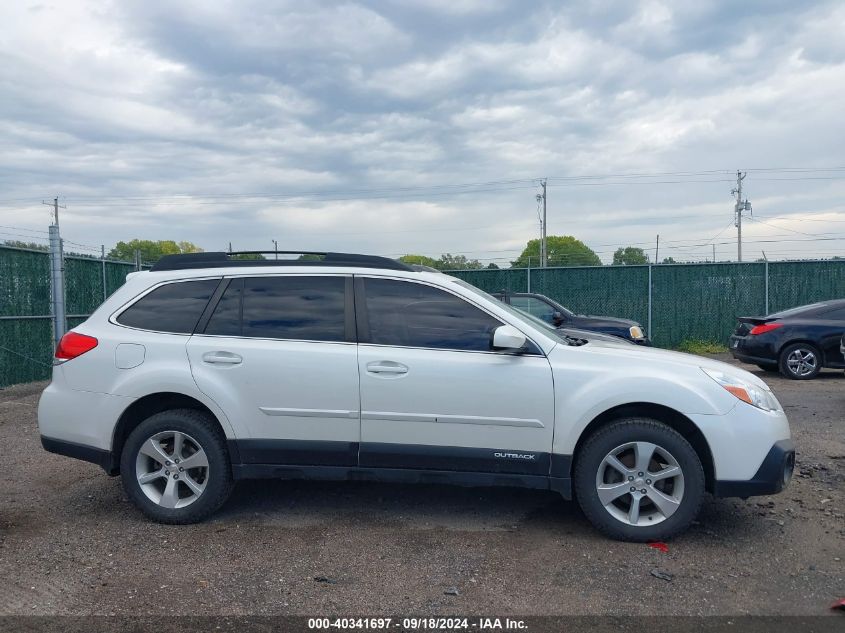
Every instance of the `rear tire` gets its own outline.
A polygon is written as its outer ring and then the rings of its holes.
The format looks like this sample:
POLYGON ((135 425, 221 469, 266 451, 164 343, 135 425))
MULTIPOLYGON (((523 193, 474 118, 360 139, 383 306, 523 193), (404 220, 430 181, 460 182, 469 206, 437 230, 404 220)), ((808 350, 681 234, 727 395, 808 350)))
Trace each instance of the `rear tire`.
POLYGON ((628 418, 602 427, 588 438, 575 457, 574 487, 577 499, 585 515, 596 528, 613 539, 640 542, 666 540, 687 529, 697 515, 704 496, 705 480, 703 468, 696 452, 683 436, 665 424, 646 418, 628 418))
POLYGON ((187 524, 201 521, 219 508, 227 500, 233 485, 230 461, 224 435, 214 420, 204 413, 189 409, 176 409, 158 413, 140 423, 129 436, 123 448, 120 467, 123 486, 131 501, 148 517, 158 522, 170 524, 187 524))
POLYGON ((786 346, 781 352, 779 358, 779 368, 782 375, 793 380, 809 380, 815 378, 819 373, 822 367, 822 359, 820 351, 813 345, 809 343, 797 343, 786 346))

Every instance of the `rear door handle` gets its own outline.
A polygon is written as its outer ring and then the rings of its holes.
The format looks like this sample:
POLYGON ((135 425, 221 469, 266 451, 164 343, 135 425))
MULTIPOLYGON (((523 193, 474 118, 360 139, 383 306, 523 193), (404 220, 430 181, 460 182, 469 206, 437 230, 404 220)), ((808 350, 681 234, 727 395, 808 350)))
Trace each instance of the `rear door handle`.
POLYGON ((375 362, 367 363, 367 370, 369 373, 380 374, 392 374, 396 375, 408 373, 408 367, 402 364, 391 361, 379 361, 375 362))
POLYGON ((240 364, 243 360, 241 356, 232 352, 222 351, 216 351, 203 354, 202 358, 205 363, 213 364, 230 365, 240 364))

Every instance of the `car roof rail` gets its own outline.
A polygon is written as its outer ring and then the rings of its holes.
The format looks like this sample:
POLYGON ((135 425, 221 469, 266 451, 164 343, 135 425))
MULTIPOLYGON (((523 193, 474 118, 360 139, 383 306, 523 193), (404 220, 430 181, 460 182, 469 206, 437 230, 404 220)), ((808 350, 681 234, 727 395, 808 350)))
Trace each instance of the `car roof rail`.
POLYGON ((228 267, 284 266, 320 266, 355 267, 407 271, 414 271, 412 267, 400 261, 386 257, 359 254, 309 251, 271 251, 207 252, 165 255, 150 268, 151 272, 193 269, 228 267), (247 259, 242 256, 259 256, 295 255, 310 256, 306 259, 274 259, 265 258, 247 259))
POLYGON ((419 264, 409 264, 410 268, 415 271, 420 272, 426 272, 444 274, 441 270, 435 268, 430 266, 419 264))

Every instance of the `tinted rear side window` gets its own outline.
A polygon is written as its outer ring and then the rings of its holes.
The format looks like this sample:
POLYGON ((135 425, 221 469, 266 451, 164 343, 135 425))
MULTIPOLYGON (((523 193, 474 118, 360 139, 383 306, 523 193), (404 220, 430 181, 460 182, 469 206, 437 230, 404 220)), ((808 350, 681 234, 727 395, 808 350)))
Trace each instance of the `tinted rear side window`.
POLYGON ((496 319, 462 299, 444 291, 418 283, 381 279, 366 279, 364 284, 370 337, 370 342, 385 345, 477 351, 491 351, 492 331, 502 324, 496 319))
POLYGON ((120 314, 116 321, 124 326, 154 331, 185 334, 192 333, 213 292, 219 283, 218 279, 192 281, 171 283, 161 286, 144 296, 120 314))
POLYGON ((345 340, 345 277, 317 277, 289 276, 285 277, 245 278, 242 294, 242 335, 250 337, 339 342, 345 340))

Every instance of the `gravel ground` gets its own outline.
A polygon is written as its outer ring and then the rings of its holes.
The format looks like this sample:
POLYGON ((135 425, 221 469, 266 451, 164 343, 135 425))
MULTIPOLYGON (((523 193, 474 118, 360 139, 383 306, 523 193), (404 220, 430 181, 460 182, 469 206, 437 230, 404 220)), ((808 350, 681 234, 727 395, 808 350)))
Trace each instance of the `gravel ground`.
POLYGON ((40 383, 0 390, 0 579, 0 614, 198 614, 213 615, 280 614, 494 614, 498 615, 633 614, 745 614, 822 615, 845 591, 845 382, 842 372, 826 372, 814 382, 798 383, 755 369, 775 390, 790 418, 798 451, 796 478, 783 494, 744 501, 707 498, 698 522, 663 553, 646 545, 609 542, 591 528, 575 504, 543 491, 385 485, 355 482, 329 483, 260 481, 239 483, 229 503, 207 523, 182 528, 149 523, 127 503, 118 478, 110 478, 95 466, 43 452, 35 423, 40 383))

